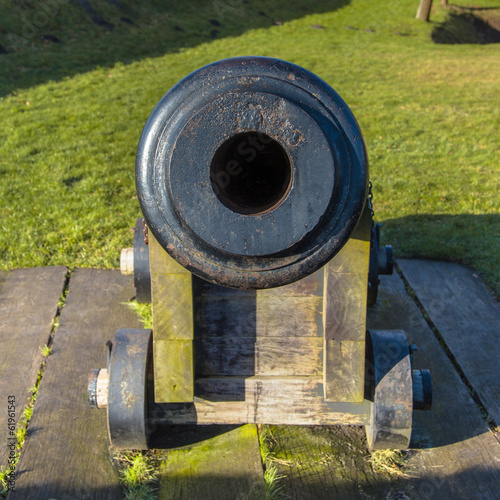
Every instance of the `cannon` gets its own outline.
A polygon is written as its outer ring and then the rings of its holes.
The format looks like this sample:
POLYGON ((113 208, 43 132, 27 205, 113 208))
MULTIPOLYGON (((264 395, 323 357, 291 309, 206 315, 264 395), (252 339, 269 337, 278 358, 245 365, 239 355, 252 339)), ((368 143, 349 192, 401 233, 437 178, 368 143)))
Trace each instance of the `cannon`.
POLYGON ((89 402, 94 407, 107 409, 110 442, 117 448, 147 449, 149 436, 157 424, 240 424, 249 423, 311 425, 353 424, 365 426, 370 449, 409 447, 413 409, 430 409, 432 391, 429 371, 412 369, 412 350, 403 331, 366 331, 367 304, 376 301, 379 273, 392 273, 392 248, 379 246, 379 226, 374 224, 366 149, 360 128, 348 106, 330 86, 314 74, 289 62, 266 57, 238 57, 212 63, 191 73, 169 90, 153 110, 140 137, 136 160, 136 187, 144 219, 138 219, 134 235, 134 248, 122 251, 122 271, 133 273, 138 300, 152 302, 153 330, 119 330, 109 345, 108 367, 90 373, 89 402))

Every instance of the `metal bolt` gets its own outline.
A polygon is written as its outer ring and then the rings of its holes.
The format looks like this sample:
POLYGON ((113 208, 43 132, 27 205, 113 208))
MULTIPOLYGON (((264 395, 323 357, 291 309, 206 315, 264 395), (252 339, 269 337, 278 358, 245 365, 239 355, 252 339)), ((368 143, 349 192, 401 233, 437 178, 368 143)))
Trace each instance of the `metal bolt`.
POLYGON ((414 344, 410 344, 409 347, 410 361, 412 365, 413 363, 413 353, 417 351, 418 349, 418 347, 414 344))

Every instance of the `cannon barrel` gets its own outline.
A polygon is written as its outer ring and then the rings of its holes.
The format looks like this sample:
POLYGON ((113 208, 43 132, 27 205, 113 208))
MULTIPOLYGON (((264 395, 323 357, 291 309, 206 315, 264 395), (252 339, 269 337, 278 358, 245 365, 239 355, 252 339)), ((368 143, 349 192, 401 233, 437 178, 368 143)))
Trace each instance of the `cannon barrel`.
POLYGON ((137 301, 151 300, 153 329, 119 329, 108 347, 108 368, 92 371, 88 384, 89 404, 96 408, 107 408, 109 438, 115 448, 146 449, 153 425, 258 423, 306 425, 353 424, 365 425, 369 449, 407 448, 411 438, 413 409, 430 410, 432 397, 430 372, 412 369, 413 345, 409 346, 404 330, 367 330, 367 302, 376 302, 380 274, 392 273, 392 248, 380 246, 380 225, 375 225, 368 183, 367 156, 360 129, 346 104, 331 87, 307 70, 281 60, 259 57, 242 57, 219 61, 197 70, 176 84, 160 101, 148 119, 139 142, 136 163, 137 192, 144 216, 136 222, 133 249, 123 251, 122 272, 133 273, 137 301))
POLYGON ((328 262, 348 240, 361 216, 367 199, 368 169, 366 150, 360 129, 348 106, 330 86, 314 74, 296 65, 278 59, 261 57, 238 57, 215 62, 193 72, 169 90, 151 113, 140 138, 136 160, 136 181, 139 201, 149 229, 162 247, 179 263, 194 274, 213 283, 236 288, 251 289, 268 288, 291 283, 312 273, 328 262))

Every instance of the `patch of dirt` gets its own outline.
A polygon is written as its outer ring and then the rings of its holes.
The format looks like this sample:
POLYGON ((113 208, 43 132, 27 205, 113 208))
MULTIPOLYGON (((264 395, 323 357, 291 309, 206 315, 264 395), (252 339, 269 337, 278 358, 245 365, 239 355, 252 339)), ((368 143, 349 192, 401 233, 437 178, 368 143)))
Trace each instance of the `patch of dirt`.
POLYGON ((451 11, 446 20, 435 28, 430 36, 435 43, 444 44, 481 44, 500 43, 500 12, 495 11, 490 12, 482 10, 480 14, 473 12, 474 8, 466 11, 451 11))

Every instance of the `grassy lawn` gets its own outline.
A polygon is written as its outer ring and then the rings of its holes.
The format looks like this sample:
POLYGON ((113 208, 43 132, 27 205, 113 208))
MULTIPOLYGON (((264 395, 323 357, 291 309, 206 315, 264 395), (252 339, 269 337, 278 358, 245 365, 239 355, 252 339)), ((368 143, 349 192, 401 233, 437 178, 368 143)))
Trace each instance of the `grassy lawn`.
MULTIPOLYGON (((499 248, 500 240, 498 147, 500 123, 500 69, 498 44, 438 44, 430 37, 448 15, 436 0, 429 24, 414 20, 419 1, 402 0, 386 3, 373 0, 300 0, 296 2, 228 0, 173 2, 120 0, 121 9, 112 1, 93 0, 94 13, 87 12, 75 2, 50 0, 53 10, 44 14, 39 2, 24 0, 14 9, 10 1, 0 0, 0 211, 0 268, 8 269, 23 266, 55 265, 117 267, 120 247, 131 245, 131 228, 140 213, 134 186, 134 155, 141 130, 154 105, 175 82, 198 67, 221 58, 247 54, 271 56, 289 60, 318 74, 337 90, 353 110, 363 130, 369 154, 377 220, 384 223, 384 242, 393 244, 396 256, 415 256, 455 260, 473 266, 498 295, 500 291, 499 248)), ((481 9, 474 13, 500 18, 499 10, 481 9)), ((474 0, 476 7, 500 6, 488 0, 474 0)))

